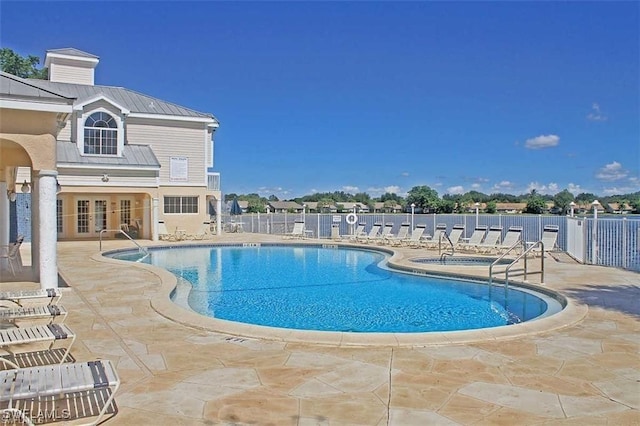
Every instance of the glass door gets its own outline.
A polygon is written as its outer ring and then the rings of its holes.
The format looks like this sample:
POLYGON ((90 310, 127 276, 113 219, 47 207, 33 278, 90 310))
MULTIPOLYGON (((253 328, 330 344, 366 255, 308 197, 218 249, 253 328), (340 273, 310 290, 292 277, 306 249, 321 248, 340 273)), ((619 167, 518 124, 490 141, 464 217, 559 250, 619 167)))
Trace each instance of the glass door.
POLYGON ((87 238, 98 237, 101 230, 108 229, 107 216, 107 199, 88 197, 86 198, 78 198, 76 201, 76 222, 75 231, 76 237, 83 237, 87 238))

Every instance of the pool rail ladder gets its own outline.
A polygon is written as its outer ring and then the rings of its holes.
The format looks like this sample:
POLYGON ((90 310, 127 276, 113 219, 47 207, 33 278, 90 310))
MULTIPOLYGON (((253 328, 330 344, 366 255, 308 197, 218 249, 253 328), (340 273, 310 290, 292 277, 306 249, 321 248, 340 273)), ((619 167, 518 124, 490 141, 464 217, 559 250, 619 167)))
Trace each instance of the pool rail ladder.
POLYGON ((139 252, 144 254, 145 256, 138 260, 138 262, 140 261, 149 255, 149 252, 147 248, 142 246, 135 241, 131 236, 121 229, 104 229, 100 231, 99 240, 99 249, 102 253, 102 237, 105 232, 114 232, 122 234, 134 244, 138 248, 139 252))
POLYGON ((489 267, 489 286, 491 287, 493 283, 494 275, 504 274, 504 283, 505 291, 508 287, 510 278, 519 276, 523 276, 525 283, 529 275, 533 275, 540 274, 540 285, 544 285, 544 277, 545 273, 544 260, 544 244, 542 240, 532 243, 526 243, 523 241, 517 241, 496 259, 489 267), (540 247, 540 269, 532 271, 529 268, 529 258, 534 256, 530 256, 537 247, 540 247), (523 251, 518 255, 508 264, 504 270, 500 270, 494 271, 494 266, 497 266, 509 253, 517 251, 519 248, 523 251), (521 268, 514 269, 520 260, 524 260, 521 268))

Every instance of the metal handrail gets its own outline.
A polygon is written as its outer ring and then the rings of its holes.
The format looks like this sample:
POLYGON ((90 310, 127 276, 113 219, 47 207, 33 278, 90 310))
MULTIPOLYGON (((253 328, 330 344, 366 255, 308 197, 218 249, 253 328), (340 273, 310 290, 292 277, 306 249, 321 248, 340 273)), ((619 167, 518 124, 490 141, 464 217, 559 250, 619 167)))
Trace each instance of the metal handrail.
MULTIPOLYGON (((493 267, 499 263, 504 257, 519 246, 523 246, 523 252, 514 259, 505 269, 502 273, 505 273, 505 289, 508 288, 509 280, 509 273, 514 265, 520 260, 524 258, 524 268, 516 271, 523 271, 524 280, 526 281, 527 277, 527 274, 541 274, 541 284, 544 284, 544 274, 545 270, 544 265, 544 244, 542 240, 540 240, 527 247, 523 241, 519 241, 515 243, 494 261, 489 268, 489 285, 492 286, 493 274, 493 267), (540 245, 541 271, 528 272, 528 261, 527 254, 533 251, 533 250, 540 245)), ((515 270, 511 272, 516 272, 515 270)))
POLYGON ((147 254, 149 253, 147 248, 142 246, 139 244, 127 234, 124 230, 120 229, 104 229, 100 231, 99 240, 99 250, 102 251, 102 239, 103 233, 108 232, 117 232, 121 233, 138 247, 139 250, 144 253, 147 254))
POLYGON ((454 244, 453 243, 450 239, 446 231, 442 231, 440 234, 439 239, 438 250, 439 248, 440 259, 441 263, 444 260, 445 256, 454 256, 455 252, 454 244), (443 235, 449 243, 451 250, 451 252, 446 252, 442 253, 442 243, 443 235))

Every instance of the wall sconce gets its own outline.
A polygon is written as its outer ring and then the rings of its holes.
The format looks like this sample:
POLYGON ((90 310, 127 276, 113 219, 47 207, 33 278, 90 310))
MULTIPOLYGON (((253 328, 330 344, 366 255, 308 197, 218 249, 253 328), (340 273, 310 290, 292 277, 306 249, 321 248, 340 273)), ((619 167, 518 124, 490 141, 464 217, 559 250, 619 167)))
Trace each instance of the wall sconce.
POLYGON ((105 183, 109 181, 109 175, 107 174, 103 174, 102 179, 101 177, 102 182, 106 182, 105 183))
POLYGON ((56 192, 57 194, 61 192, 62 191, 62 187, 57 179, 56 180, 56 192))
POLYGON ((17 195, 15 191, 13 190, 7 190, 7 196, 10 202, 15 202, 17 198, 17 195))
POLYGON ((27 193, 29 192, 30 188, 29 184, 25 180, 21 187, 21 192, 23 193, 27 193))

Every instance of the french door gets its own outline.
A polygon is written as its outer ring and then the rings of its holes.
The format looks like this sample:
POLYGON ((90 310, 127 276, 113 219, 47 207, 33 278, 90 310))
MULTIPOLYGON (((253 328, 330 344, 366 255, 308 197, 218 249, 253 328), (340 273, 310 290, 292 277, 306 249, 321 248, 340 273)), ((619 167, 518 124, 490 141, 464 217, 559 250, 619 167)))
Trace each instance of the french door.
POLYGON ((75 237, 86 238, 98 237, 101 230, 108 229, 108 206, 106 198, 94 197, 82 197, 76 199, 76 216, 75 237))

